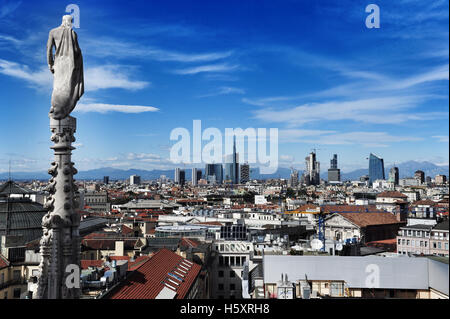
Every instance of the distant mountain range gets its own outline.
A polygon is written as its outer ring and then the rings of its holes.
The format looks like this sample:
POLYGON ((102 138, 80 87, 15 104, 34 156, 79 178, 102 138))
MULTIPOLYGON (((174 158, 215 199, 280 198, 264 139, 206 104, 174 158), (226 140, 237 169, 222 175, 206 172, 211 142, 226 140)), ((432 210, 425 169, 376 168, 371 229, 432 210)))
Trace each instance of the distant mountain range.
MULTIPOLYGON (((103 180, 103 176, 109 176, 110 180, 123 180, 127 179, 132 175, 140 175, 142 180, 153 180, 158 179, 161 175, 165 175, 168 179, 173 179, 174 175, 174 170, 152 170, 132 169, 126 170, 111 168, 99 168, 85 171, 81 171, 75 176, 77 180, 103 180)), ((413 177, 416 170, 421 170, 425 172, 425 175, 433 177, 438 174, 449 175, 449 166, 439 166, 429 162, 409 161, 396 165, 399 169, 400 178, 409 177, 413 177)), ((260 174, 259 168, 251 169, 251 178, 256 179, 289 178, 291 171, 289 168, 280 167, 275 174, 260 174)), ((45 180, 49 179, 49 175, 45 172, 14 172, 10 174, 14 180, 45 180)), ((357 180, 362 176, 368 174, 368 169, 359 169, 354 171, 345 173, 341 172, 342 180, 357 180)), ((0 180, 7 180, 10 173, 0 173, 0 180)), ((191 169, 186 169, 186 180, 191 180, 191 169)), ((326 180, 327 178, 327 170, 322 172, 321 177, 326 180)), ((388 177, 388 173, 392 165, 386 168, 386 178, 388 177)), ((299 171, 299 177, 303 172, 299 171)))

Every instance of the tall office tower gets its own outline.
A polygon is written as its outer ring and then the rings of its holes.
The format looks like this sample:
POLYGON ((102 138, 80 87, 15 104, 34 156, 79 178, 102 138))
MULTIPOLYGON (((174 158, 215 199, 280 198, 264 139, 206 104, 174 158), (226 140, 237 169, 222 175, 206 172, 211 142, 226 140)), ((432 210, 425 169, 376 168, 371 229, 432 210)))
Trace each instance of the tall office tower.
POLYGON ((306 162, 306 168, 304 174, 303 173, 304 178, 303 178, 306 185, 319 185, 320 183, 320 163, 316 161, 316 155, 315 151, 313 151, 305 158, 306 162))
POLYGON ((295 187, 298 186, 299 180, 299 175, 297 170, 293 169, 290 175, 290 178, 289 183, 291 187, 295 187))
POLYGON ((223 182, 223 169, 222 164, 206 164, 205 169, 205 179, 209 182, 213 184, 222 184, 223 182))
POLYGON ((191 182, 193 186, 197 186, 198 184, 198 182, 201 178, 201 171, 196 168, 192 168, 191 178, 191 182))
POLYGON ((384 180, 385 178, 384 165, 384 160, 381 158, 371 153, 370 152, 369 161, 369 183, 371 184, 376 180, 384 180))
POLYGON ((174 181, 176 184, 180 185, 184 185, 185 181, 185 171, 179 168, 175 168, 174 181))
POLYGON ((225 157, 225 180, 231 181, 232 184, 239 184, 239 158, 237 153, 236 152, 236 138, 234 135, 233 144, 233 153, 225 157))
POLYGON ((247 183, 250 179, 250 167, 247 163, 240 165, 240 183, 243 184, 247 183))
POLYGON ((180 173, 181 169, 179 168, 175 168, 174 177, 174 183, 177 184, 179 183, 180 173))
POLYGON ((422 184, 425 182, 425 173, 422 171, 421 170, 417 170, 414 175, 415 179, 419 181, 421 185, 422 184))
POLYGON ((105 184, 109 184, 109 176, 104 176, 103 179, 103 183, 105 184))
POLYGON ((130 185, 139 185, 141 184, 141 180, 140 176, 136 175, 131 175, 130 178, 130 185))
POLYGON ((394 185, 399 185, 399 171, 398 167, 392 167, 389 172, 388 182, 389 181, 394 183, 394 185))
POLYGON ((185 170, 180 170, 179 179, 179 185, 183 186, 185 183, 185 170))
POLYGON ((337 164, 337 154, 334 154, 332 159, 330 161, 330 168, 328 171, 328 182, 340 182, 341 178, 340 173, 340 169, 338 169, 337 164))

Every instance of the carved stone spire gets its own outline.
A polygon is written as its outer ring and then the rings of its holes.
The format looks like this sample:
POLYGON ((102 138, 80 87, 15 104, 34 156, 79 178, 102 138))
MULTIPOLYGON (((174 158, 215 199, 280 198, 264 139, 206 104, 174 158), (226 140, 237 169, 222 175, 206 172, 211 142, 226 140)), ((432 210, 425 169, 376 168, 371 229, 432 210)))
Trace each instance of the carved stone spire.
POLYGON ((78 204, 73 196, 77 190, 72 177, 77 173, 71 158, 71 153, 75 148, 71 145, 75 140, 74 134, 76 130, 76 119, 69 115, 84 92, 83 65, 81 51, 78 45, 77 36, 71 27, 71 16, 63 16, 63 25, 50 31, 47 48, 49 68, 54 75, 54 81, 52 99, 52 106, 49 114, 50 120, 51 140, 54 144, 51 148, 54 152, 54 159, 48 172, 52 176, 47 187, 49 194, 44 205, 48 212, 42 219, 43 234, 40 244, 41 261, 39 267, 40 272, 37 291, 34 297, 42 299, 67 299, 80 297, 79 277, 80 261, 80 242, 79 231, 80 217, 76 211, 78 204), (64 42, 72 45, 64 46, 64 42))
POLYGON ((40 272, 38 287, 37 298, 49 299, 70 298, 79 298, 80 294, 79 289, 66 284, 67 276, 71 274, 67 270, 69 265, 80 266, 80 241, 78 229, 80 221, 79 214, 74 210, 79 207, 74 197, 76 189, 72 176, 77 173, 71 158, 71 152, 74 148, 71 144, 75 141, 74 134, 76 127, 76 119, 69 116, 61 120, 50 119, 50 126, 52 134, 51 140, 55 144, 51 147, 54 151, 55 157, 48 172, 51 176, 47 189, 50 195, 46 199, 45 207, 49 210, 42 220, 43 234, 40 244, 41 261, 39 266, 40 272))

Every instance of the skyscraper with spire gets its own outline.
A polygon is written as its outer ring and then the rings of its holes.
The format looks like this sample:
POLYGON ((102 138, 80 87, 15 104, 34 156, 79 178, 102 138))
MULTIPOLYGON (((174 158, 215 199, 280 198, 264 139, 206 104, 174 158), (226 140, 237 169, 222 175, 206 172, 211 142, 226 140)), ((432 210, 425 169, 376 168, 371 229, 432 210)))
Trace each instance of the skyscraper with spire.
POLYGON ((229 181, 233 184, 239 184, 239 156, 236 151, 236 138, 234 135, 233 140, 233 153, 229 155, 225 158, 225 180, 229 181))

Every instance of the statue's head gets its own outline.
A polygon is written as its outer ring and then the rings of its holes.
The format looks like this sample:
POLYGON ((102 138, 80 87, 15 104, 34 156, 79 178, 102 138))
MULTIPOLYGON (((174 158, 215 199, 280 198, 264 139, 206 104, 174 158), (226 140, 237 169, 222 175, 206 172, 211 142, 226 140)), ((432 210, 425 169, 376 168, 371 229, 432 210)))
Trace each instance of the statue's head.
POLYGON ((62 18, 62 25, 60 26, 66 27, 72 28, 70 27, 72 27, 72 23, 73 19, 71 15, 64 15, 62 18))

